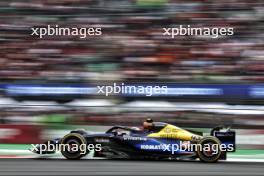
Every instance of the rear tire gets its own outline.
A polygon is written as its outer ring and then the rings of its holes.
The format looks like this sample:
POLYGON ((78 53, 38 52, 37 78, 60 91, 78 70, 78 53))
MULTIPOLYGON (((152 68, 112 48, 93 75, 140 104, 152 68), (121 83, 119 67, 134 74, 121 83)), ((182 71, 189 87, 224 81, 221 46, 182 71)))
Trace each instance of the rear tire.
POLYGON ((212 136, 207 136, 209 137, 205 137, 198 142, 198 149, 197 154, 199 158, 202 162, 211 163, 217 162, 220 159, 222 152, 220 147, 221 143, 216 137, 212 136), (212 147, 214 145, 215 147, 213 148, 213 152, 211 151, 205 151, 206 146, 208 146, 212 147))
POLYGON ((61 139, 61 144, 65 145, 65 148, 64 146, 62 150, 61 148, 61 152, 64 157, 68 159, 75 160, 81 159, 83 157, 88 154, 88 151, 86 150, 84 152, 84 149, 86 149, 87 143, 85 138, 80 134, 76 133, 71 133, 69 134, 68 134, 61 139), (76 146, 78 146, 78 150, 76 151, 77 150, 72 151, 69 146, 73 146, 73 143, 76 146), (84 146, 86 147, 83 149, 80 149, 81 145, 84 146))

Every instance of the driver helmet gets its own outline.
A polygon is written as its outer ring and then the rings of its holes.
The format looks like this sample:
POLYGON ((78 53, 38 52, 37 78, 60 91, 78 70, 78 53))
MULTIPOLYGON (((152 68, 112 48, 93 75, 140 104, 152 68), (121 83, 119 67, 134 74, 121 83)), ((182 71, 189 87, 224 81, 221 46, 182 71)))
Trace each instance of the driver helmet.
POLYGON ((153 119, 149 118, 148 118, 144 121, 143 126, 144 130, 151 130, 153 127, 153 119))

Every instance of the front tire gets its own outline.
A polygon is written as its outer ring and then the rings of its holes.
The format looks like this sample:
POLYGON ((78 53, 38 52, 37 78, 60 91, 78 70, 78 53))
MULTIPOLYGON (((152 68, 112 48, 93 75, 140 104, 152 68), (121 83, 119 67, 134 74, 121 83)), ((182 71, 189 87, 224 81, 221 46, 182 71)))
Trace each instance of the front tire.
POLYGON ((198 149, 197 154, 199 158, 202 162, 211 163, 216 162, 220 159, 221 155, 222 152, 220 147, 221 143, 216 137, 212 136, 207 136, 209 137, 205 137, 198 142, 198 149), (207 150, 208 149, 210 150, 207 150))
POLYGON ((63 137, 61 140, 62 147, 61 152, 64 157, 68 159, 75 160, 81 159, 83 157, 88 154, 88 151, 86 150, 87 142, 85 138, 80 134, 76 133, 70 133, 63 137), (78 146, 78 150, 76 150, 76 147, 73 150, 73 146, 77 146, 78 146))

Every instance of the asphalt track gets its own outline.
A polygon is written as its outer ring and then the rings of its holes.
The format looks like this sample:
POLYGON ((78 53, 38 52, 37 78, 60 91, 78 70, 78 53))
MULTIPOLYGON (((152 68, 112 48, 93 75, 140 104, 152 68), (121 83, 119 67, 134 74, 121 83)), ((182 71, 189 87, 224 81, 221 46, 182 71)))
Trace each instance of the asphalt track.
POLYGON ((112 160, 85 160, 73 161, 61 159, 0 159, 0 175, 70 175, 153 175, 199 175, 204 176, 211 175, 234 175, 241 176, 264 175, 264 163, 249 163, 245 162, 241 163, 237 162, 221 162, 209 164, 197 162, 181 161, 134 161, 112 160))

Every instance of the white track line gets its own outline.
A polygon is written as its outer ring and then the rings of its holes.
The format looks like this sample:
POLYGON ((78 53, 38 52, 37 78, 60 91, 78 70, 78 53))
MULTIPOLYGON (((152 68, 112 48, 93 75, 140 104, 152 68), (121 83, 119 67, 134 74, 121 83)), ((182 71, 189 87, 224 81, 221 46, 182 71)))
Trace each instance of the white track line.
POLYGON ((18 155, 25 155, 26 154, 27 155, 32 154, 30 155, 34 154, 30 151, 28 150, 16 150, 4 149, 0 149, 0 155, 4 154, 9 155, 17 154, 18 155))
POLYGON ((239 158, 229 158, 224 162, 262 162, 260 163, 264 162, 264 159, 253 159, 239 158))

